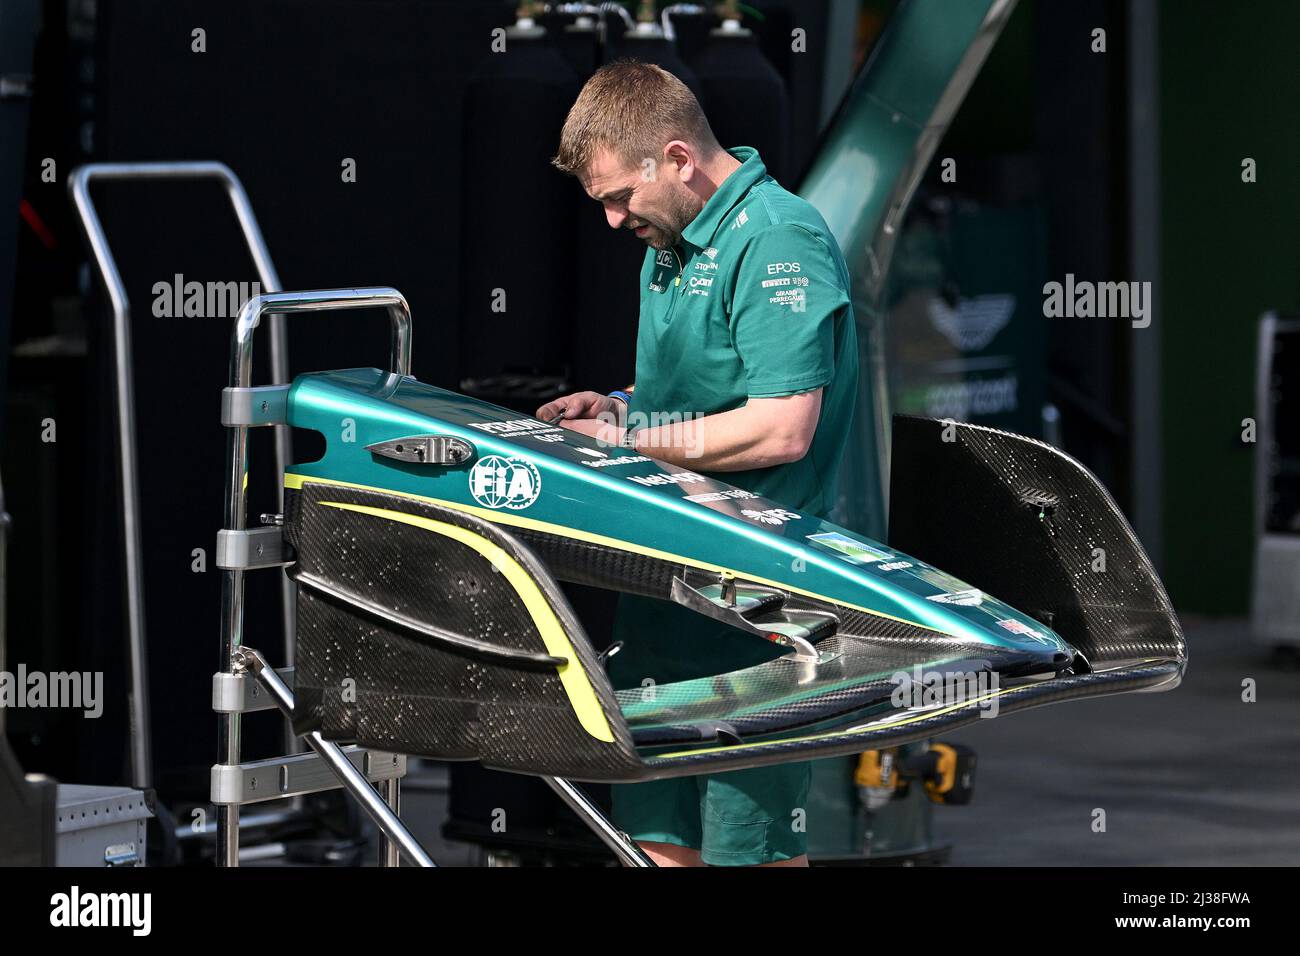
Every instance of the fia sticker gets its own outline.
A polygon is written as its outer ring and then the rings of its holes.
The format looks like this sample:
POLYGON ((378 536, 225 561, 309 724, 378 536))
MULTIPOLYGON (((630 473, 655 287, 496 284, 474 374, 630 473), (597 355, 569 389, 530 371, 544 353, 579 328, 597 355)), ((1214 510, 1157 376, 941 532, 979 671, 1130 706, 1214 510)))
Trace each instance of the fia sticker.
POLYGON ((731 499, 739 499, 758 498, 757 494, 740 489, 731 488, 720 491, 685 496, 684 500, 700 503, 716 502, 731 499))
POLYGON ((809 542, 835 553, 854 564, 868 564, 891 559, 895 556, 888 552, 863 543, 836 532, 806 535, 809 542))
POLYGON ((557 426, 553 426, 533 418, 527 418, 504 421, 476 422, 466 423, 471 427, 505 438, 513 440, 528 438, 547 443, 563 442, 565 435, 565 430, 557 426))
POLYGON ((1042 634, 1019 621, 1014 619, 1002 619, 997 621, 997 624, 1006 630, 1018 635, 1029 638, 1042 644, 1051 644, 1050 640, 1042 634))
POLYGON ((926 599, 937 603, 963 606, 978 606, 982 604, 983 594, 979 589, 968 589, 949 593, 943 593, 930 596, 926 599))
POLYGON ((913 567, 913 563, 906 561, 892 561, 877 565, 877 569, 881 571, 890 571, 906 569, 913 567))
POLYGON ((652 462, 652 459, 646 456, 634 455, 626 455, 617 457, 604 457, 603 459, 590 461, 584 460, 580 463, 586 466, 593 468, 613 467, 652 462))
POLYGON ((530 462, 519 457, 490 455, 479 459, 471 470, 469 476, 469 485, 471 493, 478 502, 488 508, 499 509, 522 510, 532 505, 540 495, 541 478, 537 468, 530 462))
POLYGON ((648 487, 676 484, 690 483, 707 481, 707 477, 688 471, 682 471, 673 473, 660 473, 648 475, 630 476, 624 476, 629 480, 648 487))

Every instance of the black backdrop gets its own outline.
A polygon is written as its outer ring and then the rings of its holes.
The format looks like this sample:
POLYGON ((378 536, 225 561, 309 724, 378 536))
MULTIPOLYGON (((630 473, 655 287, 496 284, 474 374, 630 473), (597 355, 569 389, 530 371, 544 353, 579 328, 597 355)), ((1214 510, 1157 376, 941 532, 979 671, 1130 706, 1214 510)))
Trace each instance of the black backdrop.
MULTIPOLYGON (((465 360, 477 341, 461 331, 481 320, 482 303, 465 301, 466 240, 499 243, 503 262, 523 255, 600 278, 598 295, 582 294, 543 313, 578 334, 616 322, 606 348, 571 341, 567 357, 577 387, 613 388, 630 380, 637 293, 634 273, 623 277, 590 261, 639 267, 640 255, 620 255, 599 207, 567 179, 576 212, 567 220, 537 213, 529 189, 516 190, 518 213, 494 196, 491 218, 464 188, 477 172, 465 159, 493 148, 490 135, 467 152, 465 107, 468 84, 490 54, 491 30, 511 22, 513 3, 475 0, 102 0, 98 13, 93 76, 94 135, 80 137, 98 161, 221 160, 241 176, 286 289, 392 284, 409 298, 415 325, 414 372, 422 380, 453 389, 476 368, 465 360), (356 182, 344 182, 343 160, 355 160, 356 182), (191 50, 195 29, 204 30, 205 53, 191 50)), ((153 317, 153 285, 181 273, 187 281, 253 281, 256 277, 223 194, 213 184, 107 184, 94 192, 131 301, 156 779, 166 798, 203 799, 216 745, 208 685, 218 663, 220 574, 210 563, 221 512, 224 436, 218 421, 218 394, 227 374, 229 318, 153 317), (207 551, 207 572, 190 570, 196 547, 207 551)), ((58 503, 61 530, 74 523, 77 541, 59 550, 59 593, 74 596, 60 618, 63 633, 57 667, 104 670, 107 707, 100 721, 66 721, 17 742, 26 766, 87 783, 125 782, 125 679, 122 664, 120 521, 116 512, 110 344, 103 302, 93 293, 87 311, 89 346, 82 422, 60 412, 59 487, 69 486, 68 438, 84 438, 74 468, 81 501, 58 503)), ((820 106, 825 0, 766 2, 774 32, 762 45, 791 84, 791 168, 801 167, 813 147, 820 106), (809 56, 779 58, 796 8, 809 30, 809 56)), ((292 372, 384 363, 388 325, 380 314, 351 313, 288 319, 292 372)), ((279 602, 273 574, 250 574, 246 640, 279 664, 279 602)), ((273 510, 269 432, 254 433, 251 514, 273 510)), ((246 758, 279 751, 279 720, 262 715, 245 721, 246 758)), ((571 587, 570 593, 598 645, 613 606, 606 597, 571 587)), ((535 164, 540 153, 520 148, 519 131, 501 124, 499 149, 535 164)), ((63 176, 76 159, 48 143, 35 143, 28 156, 60 155, 63 176)), ((313 458, 311 436, 296 436, 295 459, 313 458)), ((64 234, 67 255, 81 254, 76 235, 64 234)), ((255 380, 266 381, 264 338, 255 380)))
MULTIPOLYGON (((393 285, 409 297, 415 324, 415 373, 434 384, 454 385, 458 376, 460 108, 464 82, 488 47, 489 30, 502 21, 497 4, 478 2, 311 0, 206 2, 183 0, 114 1, 100 14, 97 157, 110 161, 219 159, 243 180, 286 288, 393 285), (191 52, 191 30, 206 30, 206 53, 191 52), (343 181, 343 160, 356 160, 356 182, 343 181)), ((220 388, 226 383, 231 322, 228 318, 154 318, 152 285, 179 274, 196 281, 251 281, 257 278, 221 189, 211 184, 108 184, 95 191, 131 299, 155 762, 163 792, 201 795, 216 750, 208 687, 218 663, 220 574, 210 563, 221 514, 224 437, 217 415, 220 388), (208 572, 191 571, 193 548, 207 549, 208 572)), ((126 699, 121 692, 119 539, 106 481, 88 485, 93 504, 91 589, 97 665, 109 670, 110 704, 126 699)), ((387 322, 379 312, 289 318, 292 371, 386 363, 387 322)), ((103 309, 89 322, 97 426, 91 428, 98 476, 113 475, 106 326, 103 309)), ((279 663, 279 602, 273 573, 249 574, 246 641, 279 663)), ((251 515, 273 509, 269 432, 254 434, 251 515)), ((279 747, 279 722, 272 716, 246 719, 246 757, 268 756, 279 747)), ((79 771, 112 780, 121 757, 110 748, 80 747, 79 771)), ((117 707, 91 732, 100 742, 112 739, 117 707)), ((262 337, 255 381, 266 382, 267 341, 262 337)), ((296 436, 295 458, 311 458, 309 436, 296 436)))

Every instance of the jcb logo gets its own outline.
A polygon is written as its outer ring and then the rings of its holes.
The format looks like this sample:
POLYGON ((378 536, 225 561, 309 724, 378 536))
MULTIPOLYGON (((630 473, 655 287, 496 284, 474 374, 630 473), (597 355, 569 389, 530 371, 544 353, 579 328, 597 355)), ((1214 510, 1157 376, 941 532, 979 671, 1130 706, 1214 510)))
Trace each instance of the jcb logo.
POLYGON ((780 262, 776 263, 771 263, 767 265, 767 271, 769 275, 781 273, 799 273, 801 270, 800 263, 796 262, 780 262))

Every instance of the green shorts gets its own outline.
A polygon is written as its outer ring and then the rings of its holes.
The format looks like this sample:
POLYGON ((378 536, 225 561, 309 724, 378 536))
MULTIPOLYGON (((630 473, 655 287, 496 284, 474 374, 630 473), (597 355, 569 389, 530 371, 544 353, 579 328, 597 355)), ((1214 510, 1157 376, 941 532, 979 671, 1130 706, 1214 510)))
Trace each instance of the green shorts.
POLYGON ((613 822, 636 840, 666 843, 700 850, 704 864, 744 866, 789 860, 807 853, 805 806, 811 778, 811 762, 801 762, 708 775, 612 786, 613 822))
MULTIPOLYGON (((704 863, 715 865, 753 865, 787 860, 806 853, 806 803, 811 777, 811 762, 801 762, 708 775, 612 786, 613 822, 635 839, 700 849, 704 863)), ((613 638, 624 642, 623 649, 609 660, 609 674, 616 688, 680 682, 753 666, 783 655, 784 649, 670 603, 626 594, 621 597, 613 638)))

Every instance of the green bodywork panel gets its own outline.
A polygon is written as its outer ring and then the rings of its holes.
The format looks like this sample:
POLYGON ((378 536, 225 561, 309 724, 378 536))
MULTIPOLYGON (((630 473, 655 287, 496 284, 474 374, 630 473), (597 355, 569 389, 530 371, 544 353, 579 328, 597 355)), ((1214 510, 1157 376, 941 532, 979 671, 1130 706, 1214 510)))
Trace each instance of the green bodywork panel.
MULTIPOLYGON (((884 294, 892 253, 910 198, 983 56, 970 56, 983 30, 997 34, 997 25, 987 24, 997 0, 901 0, 828 130, 817 158, 797 192, 821 212, 839 243, 853 279, 852 296, 859 350, 860 386, 851 434, 839 472, 837 502, 832 514, 837 521, 879 538, 886 534, 889 413, 885 372, 884 294)), ((855 798, 848 761, 821 761, 811 799, 829 804, 813 817, 821 822, 810 834, 810 848, 815 855, 846 855, 863 851, 865 820, 855 798)), ((928 823, 925 801, 914 791, 910 803, 916 813, 899 814, 894 806, 877 817, 876 827, 887 843, 897 830, 907 834, 901 843, 928 843, 928 826, 914 826, 909 821, 928 823)))
POLYGON ((852 299, 858 334, 861 387, 851 436, 840 471, 838 499, 833 515, 839 522, 883 538, 886 524, 887 409, 882 333, 883 293, 894 246, 913 192, 1012 5, 993 0, 901 0, 828 130, 817 157, 797 192, 821 212, 841 248, 853 280, 852 299))
POLYGON ((296 378, 289 395, 289 424, 322 433, 328 446, 320 461, 291 466, 290 474, 429 498, 506 526, 522 526, 570 537, 599 536, 607 546, 642 553, 649 551, 706 571, 728 570, 741 580, 765 583, 934 630, 977 646, 1019 649, 1041 660, 1074 651, 1045 625, 985 594, 977 604, 940 603, 972 588, 924 562, 824 520, 795 513, 774 502, 673 466, 463 395, 373 369, 351 369, 308 374, 296 378), (368 445, 427 433, 455 437, 473 445, 474 454, 456 465, 418 464, 395 460, 367 450, 368 445))

